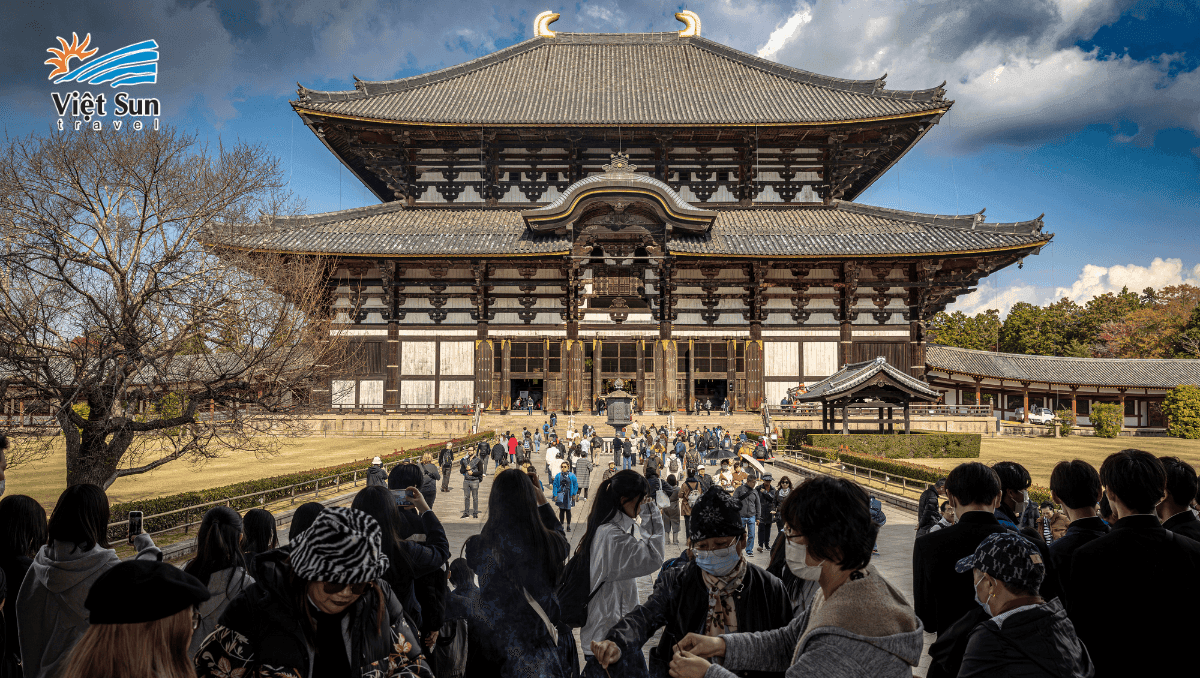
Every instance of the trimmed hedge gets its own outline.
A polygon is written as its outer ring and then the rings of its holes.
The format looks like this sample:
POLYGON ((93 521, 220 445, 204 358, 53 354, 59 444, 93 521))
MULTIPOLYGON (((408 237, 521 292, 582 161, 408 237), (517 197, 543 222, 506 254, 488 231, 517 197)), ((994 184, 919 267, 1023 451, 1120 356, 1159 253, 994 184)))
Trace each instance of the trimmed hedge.
MULTIPOLYGON (((230 507, 240 511, 253 508, 292 496, 291 485, 300 485, 295 489, 297 494, 313 492, 319 479, 360 471, 364 472, 371 463, 369 459, 273 477, 242 482, 220 487, 116 504, 110 506, 110 523, 126 521, 130 510, 141 510, 147 517, 157 514, 228 499, 230 507), (279 491, 253 497, 241 496, 276 489, 279 491)), ((193 512, 185 511, 157 518, 148 518, 143 526, 147 532, 157 532, 198 520, 210 506, 193 512)), ((439 453, 444 447, 446 440, 380 457, 385 465, 420 457, 427 452, 439 453)), ((449 440, 457 447, 475 443, 495 436, 492 431, 449 440)), ((124 525, 110 529, 110 540, 126 538, 124 525)))
POLYGON ((807 441, 810 446, 841 449, 843 445, 857 453, 895 459, 904 458, 979 458, 981 444, 981 434, 928 432, 908 434, 886 434, 854 433, 846 435, 836 434, 808 434, 807 441))
POLYGON ((1111 403, 1093 403, 1090 409, 1089 420, 1093 425, 1095 435, 1104 438, 1116 438, 1123 426, 1124 412, 1119 404, 1111 403))
MULTIPOLYGON (((921 482, 933 483, 949 474, 947 470, 897 459, 892 459, 845 450, 841 451, 831 448, 823 448, 804 446, 803 451, 809 454, 834 461, 843 461, 850 464, 921 482)), ((1028 489, 1030 502, 1040 503, 1051 500, 1049 488, 1033 485, 1028 489)))

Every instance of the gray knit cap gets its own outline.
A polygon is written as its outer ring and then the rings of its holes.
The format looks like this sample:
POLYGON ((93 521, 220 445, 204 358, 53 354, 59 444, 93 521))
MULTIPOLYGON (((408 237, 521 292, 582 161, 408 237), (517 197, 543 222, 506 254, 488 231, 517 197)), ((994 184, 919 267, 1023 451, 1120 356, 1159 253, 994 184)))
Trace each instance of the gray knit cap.
POLYGON ((317 517, 311 526, 300 535, 291 556, 292 571, 304 580, 351 584, 371 582, 388 570, 389 560, 381 548, 381 528, 376 520, 362 511, 344 507, 327 507, 317 517))

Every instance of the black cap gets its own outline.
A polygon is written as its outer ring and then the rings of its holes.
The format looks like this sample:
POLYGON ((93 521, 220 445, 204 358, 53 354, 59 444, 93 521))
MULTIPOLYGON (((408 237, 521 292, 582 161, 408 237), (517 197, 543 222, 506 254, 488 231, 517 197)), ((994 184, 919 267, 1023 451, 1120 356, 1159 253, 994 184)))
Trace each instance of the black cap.
POLYGON ((955 566, 956 572, 963 573, 976 568, 1007 584, 1015 584, 1029 591, 1038 591, 1045 575, 1045 565, 1036 546, 1026 538, 1015 533, 1005 531, 1000 533, 991 534, 982 541, 973 554, 958 560, 955 566))
POLYGON ((151 622, 169 617, 191 606, 195 606, 209 599, 211 593, 197 578, 169 564, 147 560, 135 560, 119 563, 96 579, 85 600, 85 606, 90 612, 90 624, 129 624, 151 622))

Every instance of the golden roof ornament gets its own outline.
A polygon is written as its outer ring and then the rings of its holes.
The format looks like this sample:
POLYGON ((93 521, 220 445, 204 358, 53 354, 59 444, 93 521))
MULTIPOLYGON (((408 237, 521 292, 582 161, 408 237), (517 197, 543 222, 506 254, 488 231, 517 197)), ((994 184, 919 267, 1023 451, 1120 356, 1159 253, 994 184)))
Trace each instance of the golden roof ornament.
POLYGON ((678 32, 679 37, 699 37, 701 34, 701 21, 698 15, 689 9, 684 11, 675 13, 674 17, 685 24, 685 28, 678 32))
POLYGON ((614 153, 610 155, 610 163, 602 166, 606 173, 633 173, 637 170, 637 166, 630 164, 628 154, 614 153))
POLYGON ((552 11, 544 11, 535 18, 534 24, 535 36, 539 37, 552 38, 556 36, 556 32, 551 30, 548 25, 560 19, 560 14, 552 11))

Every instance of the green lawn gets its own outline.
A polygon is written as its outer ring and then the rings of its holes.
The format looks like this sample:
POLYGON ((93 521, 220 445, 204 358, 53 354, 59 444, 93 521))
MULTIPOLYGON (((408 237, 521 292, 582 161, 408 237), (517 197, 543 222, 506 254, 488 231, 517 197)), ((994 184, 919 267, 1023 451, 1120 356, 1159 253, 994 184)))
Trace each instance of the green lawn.
MULTIPOLYGON (((1187 440, 1165 437, 1122 437, 1111 439, 1077 436, 1070 436, 1063 438, 983 438, 980 461, 989 465, 1001 461, 1015 461, 1022 464, 1030 473, 1035 484, 1048 488, 1050 474, 1056 463, 1061 460, 1084 459, 1098 468, 1107 456, 1122 449, 1132 448, 1144 450, 1158 456, 1177 456, 1200 469, 1200 440, 1187 440)), ((915 463, 949 469, 963 462, 959 459, 916 459, 915 463)))
MULTIPOLYGON (((278 455, 261 459, 250 453, 240 453, 206 461, 200 466, 184 461, 172 462, 147 473, 118 479, 107 491, 111 503, 116 503, 226 485, 250 479, 269 477, 340 464, 433 443, 435 439, 348 437, 330 438, 312 437, 288 441, 278 455)), ((65 467, 65 447, 60 447, 46 459, 10 470, 6 474, 6 494, 24 494, 35 498, 49 511, 66 486, 65 467)))

